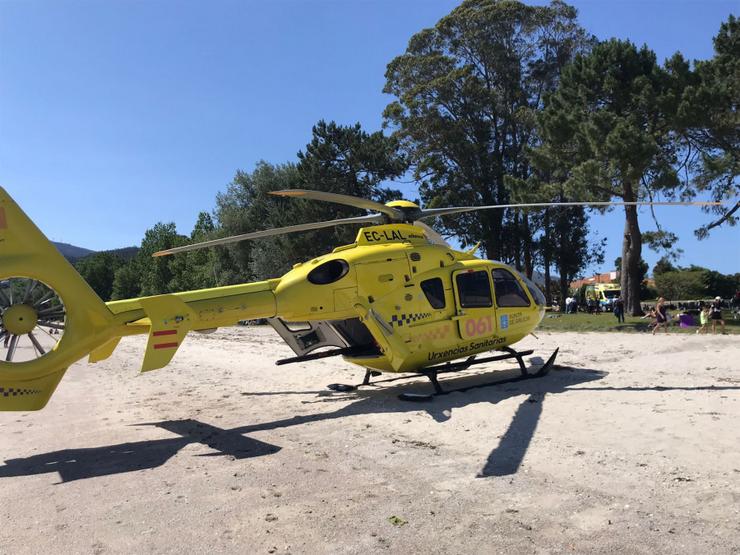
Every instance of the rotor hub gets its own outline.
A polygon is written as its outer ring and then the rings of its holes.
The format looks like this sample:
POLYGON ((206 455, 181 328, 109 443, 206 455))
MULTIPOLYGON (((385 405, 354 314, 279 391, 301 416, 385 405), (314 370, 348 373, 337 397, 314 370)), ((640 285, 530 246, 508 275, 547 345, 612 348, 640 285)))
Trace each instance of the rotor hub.
POLYGON ((416 204, 412 202, 404 200, 397 200, 386 203, 386 206, 393 208, 401 214, 401 218, 397 220, 391 219, 393 221, 400 223, 412 223, 420 218, 422 214, 420 207, 416 204))
POLYGON ((11 335, 24 335, 33 331, 37 324, 38 320, 38 313, 34 308, 26 304, 17 304, 10 307, 3 312, 2 317, 3 326, 11 335))

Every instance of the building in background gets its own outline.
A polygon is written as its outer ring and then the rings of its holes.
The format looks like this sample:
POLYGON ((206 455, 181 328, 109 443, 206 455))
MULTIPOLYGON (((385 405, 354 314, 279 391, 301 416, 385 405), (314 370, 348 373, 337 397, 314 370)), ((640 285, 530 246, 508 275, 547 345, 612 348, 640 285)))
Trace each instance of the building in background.
POLYGON ((578 290, 584 285, 606 284, 616 282, 619 280, 619 271, 613 271, 609 272, 603 273, 573 281, 569 285, 572 290, 578 290))

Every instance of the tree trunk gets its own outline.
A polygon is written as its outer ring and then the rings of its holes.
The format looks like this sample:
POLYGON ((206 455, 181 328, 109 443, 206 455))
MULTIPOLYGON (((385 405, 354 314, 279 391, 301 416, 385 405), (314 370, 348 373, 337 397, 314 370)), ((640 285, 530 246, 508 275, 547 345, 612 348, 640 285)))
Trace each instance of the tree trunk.
MULTIPOLYGON (((640 300, 639 266, 641 258, 641 235, 638 222, 637 207, 633 206, 625 206, 625 212, 626 216, 622 249, 622 262, 620 279, 622 295, 625 307, 625 312, 634 316, 642 315, 640 300)), ((634 201, 635 198, 630 185, 625 185, 625 195, 624 200, 628 202, 634 201)))
POLYGON ((488 259, 493 260, 503 260, 502 251, 502 228, 503 210, 490 210, 485 213, 480 215, 483 234, 481 242, 484 250, 488 259))
POLYGON ((501 210, 490 210, 488 214, 481 215, 481 222, 483 230, 483 236, 481 240, 482 247, 485 252, 486 256, 489 260, 502 260, 502 251, 501 237, 502 221, 501 210))
POLYGON ((514 209, 513 224, 512 228, 513 232, 510 238, 513 244, 513 262, 517 271, 521 272, 523 268, 522 267, 521 257, 522 251, 521 244, 522 246, 521 235, 520 216, 518 211, 514 209))
POLYGON ((481 241, 481 245, 487 259, 492 260, 500 260, 495 254, 495 248, 496 242, 486 238, 481 241))
POLYGON ((552 296, 551 291, 552 281, 550 271, 550 262, 548 258, 543 264, 544 268, 544 287, 545 289, 544 293, 546 298, 546 305, 551 307, 552 303, 552 296))
POLYGON ((491 234, 493 242, 493 258, 497 260, 502 260, 502 251, 503 247, 502 240, 502 223, 503 217, 502 210, 491 210, 490 212, 494 213, 491 219, 491 234))
POLYGON ((560 287, 560 295, 559 304, 561 312, 564 311, 565 300, 568 296, 569 284, 569 280, 566 272, 561 272, 559 283, 560 287))
POLYGON ((546 209, 544 213, 543 222, 542 255, 544 274, 544 281, 546 302, 547 306, 551 306, 552 304, 551 284, 550 265, 551 261, 550 248, 550 240, 549 211, 546 209))
POLYGON ((527 214, 523 212, 522 216, 523 220, 523 231, 524 251, 523 255, 524 261, 524 270, 527 278, 532 279, 533 272, 534 270, 533 265, 532 238, 529 218, 527 214))

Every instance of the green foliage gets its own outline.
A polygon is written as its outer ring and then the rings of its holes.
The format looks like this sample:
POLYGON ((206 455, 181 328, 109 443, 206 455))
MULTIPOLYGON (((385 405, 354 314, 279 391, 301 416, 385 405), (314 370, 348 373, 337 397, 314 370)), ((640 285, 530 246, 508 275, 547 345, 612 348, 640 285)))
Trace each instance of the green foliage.
POLYGON ((693 271, 671 271, 660 274, 655 277, 656 287, 659 295, 668 299, 676 300, 704 298, 708 296, 706 284, 706 272, 701 270, 693 271))
POLYGON ((705 281, 707 289, 708 296, 713 297, 718 295, 724 298, 730 298, 734 296, 737 291, 740 291, 740 273, 729 275, 722 274, 719 272, 705 269, 706 273, 705 281))
POLYGON ((312 129, 312 140, 306 147, 305 152, 299 151, 297 168, 304 188, 345 194, 368 198, 384 203, 401 197, 400 192, 380 187, 380 182, 403 175, 407 169, 406 160, 398 153, 399 145, 396 138, 387 136, 380 132, 369 134, 362 129, 359 122, 352 126, 341 126, 332 121, 328 123, 321 120, 312 129))
MULTIPOLYGON (((207 248, 176 255, 177 265, 173 266, 173 271, 178 278, 171 285, 180 289, 198 289, 214 287, 219 284, 216 271, 216 251, 212 248, 207 248)), ((201 211, 190 237, 190 242, 203 242, 216 238, 216 227, 209 212, 201 211)))
POLYGON ((735 225, 737 221, 736 213, 740 206, 740 186, 737 178, 740 173, 740 121, 737 109, 740 92, 740 20, 731 14, 727 21, 723 22, 714 41, 714 57, 709 60, 696 62, 694 72, 680 54, 676 54, 667 64, 675 94, 677 118, 676 130, 681 140, 681 155, 684 161, 681 167, 685 171, 684 198, 690 198, 698 194, 704 194, 717 201, 732 201, 733 204, 706 209, 720 216, 717 220, 699 228, 695 234, 700 238, 705 238, 711 229, 723 223, 735 225))
MULTIPOLYGON (((578 25, 575 9, 559 0, 536 7, 512 0, 466 0, 433 27, 413 35, 405 52, 388 63, 384 91, 396 98, 384 110, 385 125, 394 129, 392 136, 364 131, 359 124, 344 126, 321 120, 313 127, 311 140, 291 164, 258 163, 253 172, 238 171, 224 193, 217 195, 215 213, 201 212, 190 236, 179 235, 173 224, 159 223, 146 232, 139 252, 103 253, 82 260, 76 266, 101 297, 115 299, 237 283, 279 276, 296 263, 353 241, 358 228, 347 226, 244 242, 153 260, 152 252, 184 244, 294 224, 362 215, 363 211, 340 205, 274 197, 269 192, 293 188, 315 189, 386 201, 401 195, 383 184, 412 170, 425 206, 484 205, 518 202, 625 199, 649 199, 661 192, 666 198, 708 196, 719 201, 738 197, 740 49, 737 18, 730 16, 714 39, 715 56, 692 66, 677 54, 660 67, 650 49, 614 39, 598 44, 578 25)), ((589 241, 588 213, 581 208, 549 210, 488 210, 439 220, 444 232, 458 236, 464 246, 481 241, 487 256, 507 261, 530 274, 535 265, 560 272, 560 295, 587 264, 602 262, 604 241, 589 241)), ((655 267, 655 276, 662 279, 663 296, 702 291, 727 296, 738 286, 738 276, 727 276, 701 268, 676 269, 676 236, 658 226, 658 231, 641 233, 635 208, 626 208, 621 282, 629 313, 640 310, 636 299, 654 295, 643 283, 648 268, 641 257, 642 244, 668 253, 655 267)), ((715 210, 721 218, 697 231, 701 237, 722 222, 735 223, 740 201, 734 207, 715 210)))
POLYGON ((673 163, 675 159, 669 134, 671 121, 665 97, 668 93, 665 74, 657 64, 654 53, 645 46, 638 50, 631 42, 612 39, 595 46, 588 55, 579 55, 563 72, 558 90, 550 96, 541 118, 542 128, 549 147, 567 148, 572 157, 561 161, 567 166, 569 190, 590 198, 608 199, 615 197, 637 199, 643 186, 653 191, 673 188, 677 182, 673 163))
POLYGON ((116 270, 113 282, 111 300, 118 300, 132 298, 140 296, 141 289, 140 280, 140 276, 136 261, 132 260, 116 270))
POLYGON ((647 284, 648 283, 642 282, 640 290, 640 301, 645 301, 654 300, 659 297, 658 289, 647 284))
POLYGON ((659 295, 669 299, 679 300, 712 298, 718 295, 724 298, 731 298, 740 287, 740 274, 728 275, 696 266, 692 266, 685 269, 676 269, 665 271, 655 275, 656 287, 659 295))
POLYGON ((663 257, 656 262, 656 263, 653 269, 653 278, 659 275, 667 272, 676 271, 677 269, 672 263, 669 257, 663 257))
POLYGON ((146 231, 137 258, 137 267, 139 272, 141 289, 140 294, 145 296, 178 291, 182 283, 183 265, 182 258, 175 256, 153 258, 152 254, 158 251, 168 249, 186 244, 188 239, 178 234, 174 223, 164 223, 160 222, 146 231))
MULTIPOLYGON (((551 172, 563 180, 565 192, 574 197, 586 200, 610 200, 615 197, 628 201, 635 201, 661 191, 671 195, 677 186, 675 137, 671 130, 675 117, 672 101, 675 95, 669 84, 666 72, 656 64, 655 54, 645 46, 638 50, 631 42, 612 39, 595 46, 589 54, 576 56, 574 62, 563 70, 558 90, 548 98, 539 121, 544 141, 534 158, 542 170, 551 172)), ((622 252, 621 280, 627 313, 640 314, 639 296, 642 241, 636 207, 628 206, 624 208, 626 221, 622 252)))
MULTIPOLYGON (((384 180, 401 175, 407 167, 397 151, 397 141, 378 132, 368 135, 359 125, 345 126, 319 121, 312 131, 313 136, 305 151, 298 153, 299 164, 272 165, 261 161, 252 173, 239 172, 224 194, 218 195, 216 213, 222 235, 234 235, 268 228, 363 215, 365 211, 330 203, 281 198, 270 195, 271 191, 293 188, 314 189, 368 198, 383 202, 401 195, 380 185, 384 180)), ((287 271, 295 263, 330 251, 338 245, 353 242, 359 226, 343 226, 302 233, 286 235, 236 244, 220 251, 221 266, 227 270, 220 280, 230 282, 276 277, 287 271)))
POLYGON ((589 232, 588 219, 583 207, 567 207, 569 208, 548 209, 548 216, 544 235, 540 238, 541 243, 547 242, 546 248, 553 253, 554 264, 560 276, 559 296, 565 299, 571 281, 579 275, 583 268, 590 264, 598 265, 603 264, 605 244, 605 240, 599 241, 589 241, 589 232))
MULTIPOLYGON (((263 161, 258 163, 254 171, 250 173, 239 171, 225 192, 217 196, 216 218, 220 225, 218 235, 229 236, 306 221, 296 220, 291 221, 290 204, 293 199, 283 199, 270 195, 271 191, 292 188, 300 188, 301 184, 298 172, 294 164, 272 165, 263 161)), ((281 252, 281 244, 271 238, 252 241, 244 241, 217 249, 217 270, 220 283, 231 284, 279 275, 287 263, 287 256, 291 251, 281 252)), ((289 236, 277 239, 292 240, 289 236)))
POLYGON ((190 238, 178 234, 174 223, 159 223, 145 232, 145 236, 135 257, 115 268, 111 288, 113 300, 209 287, 217 285, 213 270, 214 255, 211 249, 207 249, 183 253, 168 257, 152 258, 154 252, 186 244, 191 241, 203 241, 213 238, 215 228, 211 216, 205 212, 201 212, 190 238))
MULTIPOLYGON (((638 269, 637 278, 641 284, 646 279, 649 269, 649 265, 644 259, 640 258, 638 265, 638 269)), ((622 263, 622 257, 617 257, 614 262, 614 266, 617 270, 621 267, 622 263)))
POLYGON ((123 265, 123 261, 118 257, 108 252, 100 252, 83 258, 76 263, 75 267, 80 274, 93 289, 102 300, 107 301, 111 299, 113 291, 114 277, 117 270, 123 265))
POLYGON ((659 228, 657 231, 642 232, 642 242, 651 249, 657 252, 665 252, 664 257, 675 261, 678 260, 683 253, 682 249, 675 247, 679 239, 677 235, 659 228))
MULTIPOLYGON (((548 6, 529 6, 516 1, 466 0, 432 28, 423 30, 412 37, 405 53, 392 60, 387 67, 384 91, 398 98, 386 107, 384 114, 386 125, 392 126, 412 166, 424 202, 427 206, 484 205, 508 203, 513 193, 507 185, 507 176, 525 183, 531 172, 526 149, 537 142, 535 113, 541 108, 542 94, 556 86, 561 67, 590 41, 577 23, 575 9, 557 0, 548 6)), ((445 231, 457 235, 465 246, 481 240, 488 257, 504 259, 504 245, 519 241, 523 248, 529 248, 532 232, 525 217, 511 216, 506 227, 502 209, 471 213, 441 220, 445 231)), ((518 258, 518 251, 507 258, 518 258)))

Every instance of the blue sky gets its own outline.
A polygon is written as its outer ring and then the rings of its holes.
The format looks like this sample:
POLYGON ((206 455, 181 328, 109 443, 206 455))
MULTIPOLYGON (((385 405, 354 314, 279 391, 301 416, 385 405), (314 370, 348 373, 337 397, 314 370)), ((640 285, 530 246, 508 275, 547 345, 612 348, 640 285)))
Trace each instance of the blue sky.
MULTIPOLYGON (((347 124, 360 121, 367 130, 380 129, 382 110, 391 98, 382 94, 385 65, 404 50, 410 36, 447 14, 458 2, 409 0, 337 1, 130 1, 0 0, 0 182, 50 238, 97 250, 138 244, 147 228, 159 221, 175 221, 181 233, 189 233, 200 210, 213 208, 216 193, 225 188, 237 169, 251 170, 260 159, 275 163, 292 161, 309 140, 311 126, 321 118, 347 124)), ((649 45, 662 61, 678 49, 691 60, 712 57, 711 39, 729 14, 737 11, 737 3, 719 0, 603 1, 576 1, 583 27, 600 38, 618 37, 649 45)), ((691 231, 708 218, 695 208, 657 208, 663 225, 678 234, 685 254, 680 263, 705 265, 725 272, 740 272, 739 228, 721 229, 702 243, 695 240, 691 231)), ((624 217, 618 212, 591 218, 599 236, 609 238, 605 270, 619 253, 624 217)), ((654 227, 646 210, 641 217, 644 230, 654 227)), ((644 253, 651 266, 659 255, 644 253)), ((415 197, 415 188, 406 186, 409 197, 415 197)))

